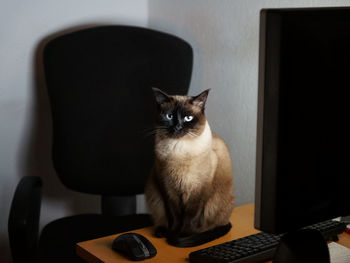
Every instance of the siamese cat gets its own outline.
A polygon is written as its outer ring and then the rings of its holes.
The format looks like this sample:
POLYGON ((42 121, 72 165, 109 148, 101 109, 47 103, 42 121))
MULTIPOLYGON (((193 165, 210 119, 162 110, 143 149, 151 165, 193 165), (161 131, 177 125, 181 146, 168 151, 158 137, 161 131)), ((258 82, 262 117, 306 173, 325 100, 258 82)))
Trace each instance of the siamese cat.
POLYGON ((150 176, 146 185, 145 193, 147 206, 152 215, 156 229, 156 236, 174 236, 183 237, 206 231, 216 227, 229 224, 229 219, 232 212, 234 203, 233 190, 233 171, 229 151, 224 141, 212 132, 204 114, 205 106, 209 90, 203 92, 197 96, 170 96, 158 89, 153 88, 157 108, 155 142, 155 162, 150 176))

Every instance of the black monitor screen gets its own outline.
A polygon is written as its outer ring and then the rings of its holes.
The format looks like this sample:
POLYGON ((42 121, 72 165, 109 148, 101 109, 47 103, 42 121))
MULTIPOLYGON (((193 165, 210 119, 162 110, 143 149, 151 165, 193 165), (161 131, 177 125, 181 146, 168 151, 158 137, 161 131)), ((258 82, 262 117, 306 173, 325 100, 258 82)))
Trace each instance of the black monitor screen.
POLYGON ((258 139, 257 156, 256 211, 256 227, 267 232, 283 232, 342 215, 350 214, 350 143, 350 91, 350 9, 280 9, 262 10, 261 15, 259 85, 258 139))

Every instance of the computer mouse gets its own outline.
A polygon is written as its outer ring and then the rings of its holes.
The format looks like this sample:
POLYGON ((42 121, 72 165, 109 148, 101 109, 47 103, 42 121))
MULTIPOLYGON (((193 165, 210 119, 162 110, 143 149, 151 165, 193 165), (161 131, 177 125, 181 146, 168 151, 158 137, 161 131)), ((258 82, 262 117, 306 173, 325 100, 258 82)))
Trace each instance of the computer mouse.
POLYGON ((157 254, 157 250, 151 243, 151 242, 141 235, 136 233, 125 233, 115 238, 112 245, 112 249, 123 254, 132 260, 141 260, 153 257, 157 254))

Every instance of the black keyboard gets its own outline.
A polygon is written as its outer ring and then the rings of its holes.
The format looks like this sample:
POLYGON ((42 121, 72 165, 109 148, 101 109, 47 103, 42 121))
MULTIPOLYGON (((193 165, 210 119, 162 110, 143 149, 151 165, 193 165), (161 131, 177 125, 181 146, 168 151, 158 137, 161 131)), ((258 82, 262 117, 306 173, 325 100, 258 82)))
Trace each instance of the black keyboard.
MULTIPOLYGON (((248 263, 272 260, 282 235, 270 234, 262 232, 255 234, 217 245, 196 251, 192 252, 189 256, 190 262, 195 263, 248 263)), ((346 224, 337 221, 329 220, 324 222, 322 222, 305 228, 315 229, 320 231, 326 240, 329 240, 346 230, 346 224)))

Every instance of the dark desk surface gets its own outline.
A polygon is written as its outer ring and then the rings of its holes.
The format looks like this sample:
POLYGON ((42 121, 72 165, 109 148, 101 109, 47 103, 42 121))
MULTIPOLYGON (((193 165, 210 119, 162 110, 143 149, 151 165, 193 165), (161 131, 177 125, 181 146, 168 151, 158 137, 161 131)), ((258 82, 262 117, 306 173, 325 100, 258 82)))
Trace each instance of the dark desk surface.
MULTIPOLYGON (((146 261, 150 263, 160 262, 158 263, 171 262, 188 263, 188 256, 190 252, 203 248, 211 246, 235 239, 259 232, 258 230, 254 229, 253 223, 254 219, 254 204, 249 204, 235 208, 231 216, 231 222, 233 226, 229 233, 218 239, 200 246, 188 248, 179 248, 169 245, 164 238, 157 238, 153 236, 153 227, 148 227, 128 232, 136 232, 148 238, 157 249, 158 254, 153 258, 146 261)), ((105 262, 109 263, 120 262, 132 262, 112 250, 111 247, 113 241, 119 234, 117 234, 96 239, 78 243, 76 248, 77 254, 89 263, 105 262)), ((340 238, 338 243, 350 248, 350 235, 345 233, 339 236, 340 238)))

